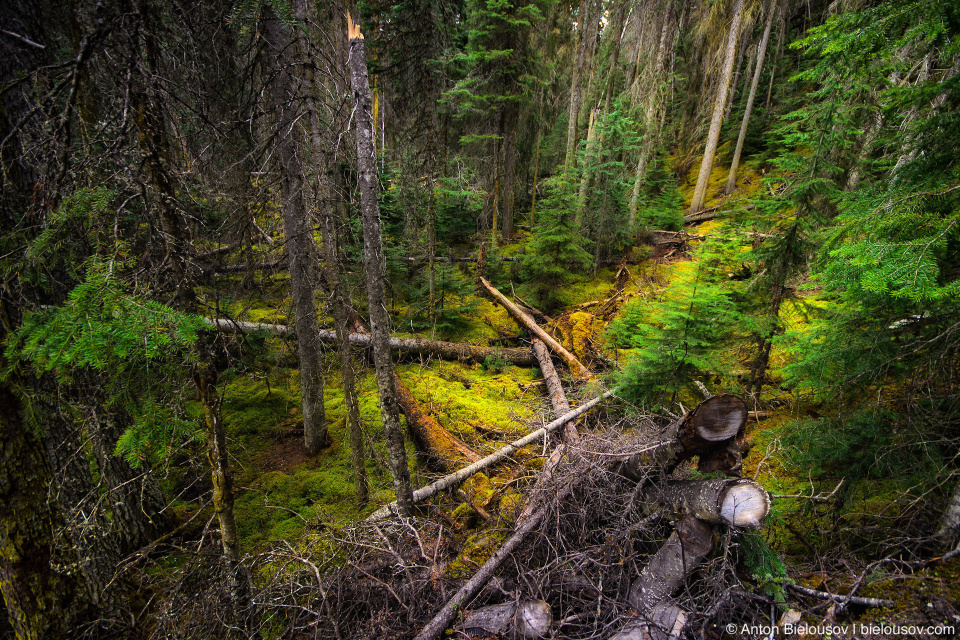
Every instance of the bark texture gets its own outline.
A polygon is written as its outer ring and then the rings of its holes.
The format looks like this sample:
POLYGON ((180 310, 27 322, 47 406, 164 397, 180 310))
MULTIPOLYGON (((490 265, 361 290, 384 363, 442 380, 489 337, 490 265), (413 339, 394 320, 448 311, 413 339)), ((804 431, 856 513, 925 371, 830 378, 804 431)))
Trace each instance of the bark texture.
POLYGON ((282 24, 269 7, 264 7, 263 38, 266 52, 271 58, 274 75, 270 91, 276 120, 277 138, 275 154, 280 175, 280 186, 292 299, 299 358, 299 369, 304 427, 304 446, 308 455, 313 455, 329 444, 323 401, 323 381, 316 301, 314 297, 316 253, 312 225, 304 200, 304 178, 305 162, 298 144, 299 88, 292 71, 293 60, 290 54, 293 38, 286 34, 282 24))
POLYGON ((396 387, 398 401, 401 409, 406 417, 409 429, 415 441, 428 456, 428 462, 439 470, 450 471, 464 462, 471 463, 479 461, 482 457, 458 438, 450 433, 433 419, 430 415, 423 411, 407 387, 398 380, 396 387))
POLYGON ((48 489, 52 479, 42 446, 23 423, 20 403, 6 387, 0 387, 0 587, 6 606, 8 620, 19 640, 36 640, 65 637, 85 619, 89 613, 85 588, 77 574, 69 569, 71 559, 60 557, 56 549, 54 532, 66 527, 61 512, 47 501, 48 489))
POLYGON ((373 138, 373 124, 371 112, 371 97, 367 76, 366 53, 363 37, 348 16, 348 24, 351 32, 348 63, 356 113, 356 135, 358 166, 358 178, 364 242, 364 266, 376 376, 393 482, 400 512, 404 516, 411 515, 413 503, 412 489, 400 421, 389 348, 390 329, 384 290, 384 263, 377 196, 378 180, 373 138))
MULTIPOLYGON (((389 337, 388 344, 390 350, 406 355, 441 358, 445 360, 481 363, 488 357, 497 357, 508 363, 520 366, 538 366, 537 358, 527 349, 482 347, 464 343, 458 343, 420 338, 409 338, 389 337)), ((207 319, 211 326, 225 332, 265 332, 278 335, 290 335, 290 329, 284 325, 238 321, 223 319, 207 319)), ((370 334, 352 331, 349 335, 349 341, 352 346, 367 347, 372 346, 373 340, 370 334)), ((337 331, 321 330, 318 333, 319 340, 324 343, 335 344, 339 342, 337 331)))
POLYGON ((767 491, 755 481, 747 479, 713 479, 672 482, 664 486, 652 486, 646 493, 646 499, 668 505, 676 512, 692 515, 703 521, 714 524, 725 524, 737 527, 758 528, 769 512, 772 501, 767 491))
POLYGON ((467 613, 462 623, 457 626, 457 630, 469 637, 481 637, 492 636, 503 637, 540 638, 546 636, 553 621, 552 612, 549 604, 541 600, 523 600, 519 602, 510 602, 487 606, 467 613))
POLYGON ((766 51, 776 9, 769 7, 763 34, 757 52, 755 68, 747 100, 743 119, 725 187, 725 193, 729 194, 736 190, 736 175, 742 151, 748 128, 753 106, 757 91, 766 51))
POLYGON ((679 589, 689 576, 711 551, 713 546, 713 530, 711 526, 689 514, 679 521, 676 530, 647 564, 636 581, 632 585, 628 597, 628 604, 640 613, 649 612, 679 589))

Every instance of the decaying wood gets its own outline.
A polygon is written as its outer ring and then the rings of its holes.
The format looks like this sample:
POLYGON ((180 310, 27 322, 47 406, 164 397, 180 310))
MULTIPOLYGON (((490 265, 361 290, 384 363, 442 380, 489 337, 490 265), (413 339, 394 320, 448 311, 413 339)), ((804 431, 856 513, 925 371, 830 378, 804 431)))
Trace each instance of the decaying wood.
POLYGON ((723 524, 737 527, 758 528, 769 512, 771 504, 770 494, 758 483, 749 479, 726 479, 695 480, 671 482, 663 486, 651 485, 645 493, 647 499, 671 506, 675 512, 692 515, 708 523, 723 524))
POLYGON ((609 639, 611 640, 675 640, 679 638, 689 618, 689 614, 676 605, 671 603, 660 602, 649 613, 626 625, 618 632, 609 639))
MULTIPOLYGON (((509 444, 480 460, 431 484, 414 491, 414 502, 419 502, 430 498, 442 491, 463 481, 478 472, 506 459, 521 448, 539 440, 546 434, 555 430, 584 414, 605 399, 616 393, 616 390, 611 390, 573 410, 569 413, 549 423, 545 426, 509 444)), ((367 521, 374 521, 383 519, 396 513, 396 503, 393 502, 377 510, 367 517, 367 521)))
POLYGON ((632 479, 639 480, 646 476, 647 469, 658 466, 668 472, 682 461, 712 450, 725 447, 725 442, 738 435, 746 421, 747 410, 745 402, 739 397, 727 394, 720 394, 703 401, 695 408, 671 423, 665 428, 658 443, 622 462, 618 472, 632 479))
MULTIPOLYGON (((544 344, 538 338, 533 338, 531 342, 533 351, 536 356, 543 374, 548 393, 555 418, 570 412, 570 406, 548 352, 544 344)), ((573 423, 567 423, 564 428, 564 441, 573 444, 579 442, 579 435, 573 423)))
MULTIPOLYGON (((510 364, 521 366, 537 366, 537 360, 527 349, 513 348, 494 348, 419 338, 407 338, 391 337, 388 342, 391 349, 404 354, 436 357, 446 360, 483 363, 488 357, 496 357, 510 364)), ((230 319, 206 318, 206 322, 211 326, 227 333, 254 333, 258 332, 284 336, 292 335, 291 329, 287 325, 228 320, 230 319)), ((371 338, 367 333, 353 332, 349 338, 352 345, 363 347, 371 346, 371 338)), ((320 342, 336 344, 336 332, 332 330, 319 330, 320 342)))
POLYGON ((552 612, 549 604, 541 600, 523 600, 518 603, 512 602, 488 606, 467 613, 462 623, 457 626, 457 630, 468 638, 495 636, 502 637, 541 638, 546 636, 553 622, 552 612))
POLYGON ((495 288, 485 278, 480 277, 479 282, 494 300, 504 307, 517 322, 528 329, 533 333, 562 358, 570 368, 574 375, 588 380, 593 375, 578 359, 538 325, 524 312, 495 288))
POLYGON ((640 613, 653 611, 654 607, 669 597, 681 587, 689 576, 713 548, 713 527, 691 515, 686 515, 678 522, 676 530, 651 559, 631 587, 628 597, 628 604, 640 613))
POLYGON ((449 471, 458 467, 465 461, 469 463, 480 461, 481 457, 478 453, 444 428, 422 409, 406 385, 400 382, 399 378, 395 373, 397 398, 400 407, 407 420, 409 430, 417 444, 429 456, 428 464, 443 471, 449 471))

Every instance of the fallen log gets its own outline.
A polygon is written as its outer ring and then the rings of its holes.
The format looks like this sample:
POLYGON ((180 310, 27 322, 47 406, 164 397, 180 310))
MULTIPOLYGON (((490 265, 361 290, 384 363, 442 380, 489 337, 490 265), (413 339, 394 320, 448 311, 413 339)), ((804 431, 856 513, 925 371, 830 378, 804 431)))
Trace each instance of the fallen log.
POLYGON ((419 448, 427 453, 429 465, 439 470, 449 471, 461 465, 464 460, 471 463, 482 459, 479 454, 443 427, 432 417, 422 410, 407 386, 403 384, 395 373, 396 388, 398 403, 407 420, 409 430, 419 448))
MULTIPOLYGON (((488 357, 497 357, 508 363, 520 366, 537 366, 537 360, 527 349, 515 348, 493 348, 419 338, 407 338, 391 337, 389 343, 391 349, 404 354, 436 357, 446 360, 483 363, 488 357)), ((214 318, 204 318, 208 325, 228 333, 266 333, 283 336, 292 335, 292 329, 285 325, 242 321, 214 318)), ((371 346, 371 337, 365 333, 353 332, 349 338, 352 345, 363 347, 371 346)), ((332 344, 336 342, 336 332, 332 330, 320 330, 319 334, 321 342, 332 344)))
POLYGON ((785 586, 799 593, 812 597, 824 600, 833 601, 844 605, 848 605, 852 604, 857 606, 872 607, 883 607, 894 606, 895 602, 890 600, 832 594, 832 593, 814 590, 788 581, 785 586))
POLYGON ((573 354, 568 351, 538 325, 524 312, 495 288, 484 278, 480 276, 479 281, 492 298, 507 310, 516 322, 527 328, 539 338, 565 361, 575 376, 587 379, 591 378, 592 374, 573 354))
POLYGON ((553 622, 552 612, 549 604, 541 600, 523 600, 519 602, 511 602, 484 607, 467 613, 462 623, 457 625, 457 630, 468 638, 495 636, 509 638, 518 636, 524 638, 541 638, 546 636, 553 622))
POLYGON ((690 615, 675 604, 660 602, 651 611, 641 618, 624 626, 621 630, 612 636, 609 640, 677 640, 682 632, 690 615))
POLYGON ((681 462, 694 456, 703 454, 721 447, 721 443, 737 436, 745 423, 747 414, 746 404, 741 398, 728 394, 721 394, 705 400, 692 410, 668 425, 663 431, 660 442, 632 456, 621 463, 618 472, 627 477, 638 481, 644 478, 650 467, 659 467, 668 472, 681 462))
POLYGON ((749 479, 726 479, 696 480, 671 482, 663 486, 652 485, 645 493, 648 500, 670 506, 675 512, 692 515, 706 522, 716 524, 725 524, 737 527, 758 528, 769 512, 771 504, 770 494, 758 483, 749 479))
POLYGON ((686 515, 678 522, 676 530, 651 559, 631 587, 628 597, 629 605, 642 614, 653 611, 655 607, 681 588, 686 580, 711 551, 713 546, 713 527, 691 515, 686 515))
MULTIPOLYGON (((605 399, 615 394, 617 390, 610 390, 555 420, 543 427, 503 447, 497 451, 474 463, 456 472, 450 474, 431 484, 414 491, 413 498, 414 503, 428 499, 448 488, 458 484, 476 473, 506 459, 521 448, 534 442, 571 421, 584 414, 605 399)), ((381 520, 396 513, 396 502, 391 502, 368 516, 365 520, 372 521, 381 520)))
MULTIPOLYGON (((548 352, 544 344, 538 338, 533 338, 531 342, 533 351, 540 365, 555 418, 570 412, 570 406, 548 352)), ((564 426, 564 440, 572 444, 577 443, 579 438, 576 428, 571 422, 564 426)))

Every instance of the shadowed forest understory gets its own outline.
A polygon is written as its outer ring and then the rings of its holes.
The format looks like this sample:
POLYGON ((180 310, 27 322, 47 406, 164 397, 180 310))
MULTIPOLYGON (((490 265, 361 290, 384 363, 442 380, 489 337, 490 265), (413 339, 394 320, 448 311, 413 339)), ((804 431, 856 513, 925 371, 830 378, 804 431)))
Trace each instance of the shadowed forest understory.
POLYGON ((0 639, 351 639, 525 638, 639 640, 805 637, 952 637, 960 623, 960 6, 946 0, 429 0, 87 1, 7 0, 0 10, 0 639))

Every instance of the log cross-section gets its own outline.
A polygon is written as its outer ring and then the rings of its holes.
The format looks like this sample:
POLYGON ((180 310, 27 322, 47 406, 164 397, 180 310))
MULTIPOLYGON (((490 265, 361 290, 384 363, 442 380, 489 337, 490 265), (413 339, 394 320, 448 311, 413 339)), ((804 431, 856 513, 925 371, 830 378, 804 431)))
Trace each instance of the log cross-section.
POLYGON ((562 358, 568 365, 575 376, 585 379, 591 378, 592 374, 578 359, 544 330, 516 305, 495 288, 485 278, 480 277, 479 282, 494 300, 506 309, 516 322, 528 329, 562 358))
POLYGON ((671 506, 675 511, 693 515, 706 522, 717 524, 725 524, 737 527, 758 528, 769 512, 771 504, 769 493, 758 483, 749 479, 723 479, 696 480, 672 482, 662 487, 652 486, 646 493, 648 499, 671 506))

